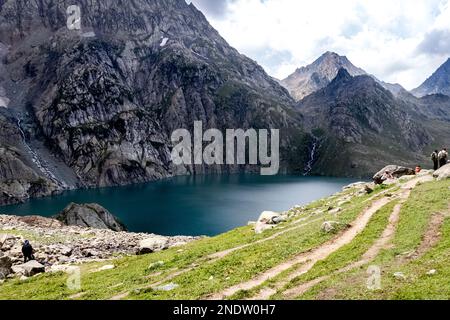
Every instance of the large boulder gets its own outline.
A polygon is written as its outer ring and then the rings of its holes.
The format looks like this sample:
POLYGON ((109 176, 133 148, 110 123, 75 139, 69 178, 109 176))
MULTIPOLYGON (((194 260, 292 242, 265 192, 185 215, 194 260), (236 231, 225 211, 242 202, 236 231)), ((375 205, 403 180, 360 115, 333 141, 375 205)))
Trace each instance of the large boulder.
POLYGON ((321 227, 322 232, 329 234, 334 234, 346 229, 350 227, 350 225, 339 222, 333 221, 327 221, 323 223, 321 227))
POLYGON ((396 179, 405 176, 415 175, 415 170, 410 168, 394 165, 389 165, 384 168, 374 175, 373 180, 376 184, 384 184, 382 183, 388 180, 392 177, 396 179))
POLYGON ((255 232, 256 234, 260 234, 267 230, 274 228, 276 225, 282 222, 286 221, 286 217, 278 213, 270 211, 266 211, 262 213, 261 214, 258 220, 255 225, 255 232))
POLYGON ((327 221, 323 223, 321 227, 322 232, 327 233, 332 233, 336 232, 337 229, 339 229, 340 223, 335 221, 327 221))
POLYGON ((439 180, 442 180, 450 178, 450 164, 448 164, 442 167, 433 174, 433 176, 439 180))
POLYGON ((109 229, 115 231, 126 231, 126 227, 115 217, 103 207, 97 204, 78 204, 72 203, 54 218, 69 226, 77 226, 98 229, 109 229))
POLYGON ((160 251, 169 248, 169 239, 165 237, 159 236, 153 236, 155 237, 148 238, 141 241, 140 240, 139 247, 137 253, 139 255, 147 254, 152 253, 156 251, 160 251))
POLYGON ((0 252, 0 280, 1 280, 5 279, 8 275, 12 273, 12 268, 11 270, 12 264, 12 263, 11 259, 7 256, 3 255, 4 254, 0 252))
POLYGON ((258 222, 260 222, 268 224, 277 224, 281 221, 280 220, 282 217, 280 213, 278 213, 270 211, 264 211, 260 216, 258 220, 258 222))
POLYGON ((18 274, 21 274, 27 277, 30 277, 40 273, 44 273, 45 271, 45 266, 34 260, 33 260, 26 263, 12 267, 13 271, 18 274))

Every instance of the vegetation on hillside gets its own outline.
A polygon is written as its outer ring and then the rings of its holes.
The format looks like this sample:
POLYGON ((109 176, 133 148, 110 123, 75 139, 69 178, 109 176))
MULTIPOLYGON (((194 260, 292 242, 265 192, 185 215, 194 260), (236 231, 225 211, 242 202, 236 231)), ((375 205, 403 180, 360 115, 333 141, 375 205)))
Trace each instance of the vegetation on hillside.
POLYGON ((62 273, 39 275, 24 281, 18 280, 9 280, 0 286, 0 299, 208 299, 230 288, 252 280, 303 254, 307 254, 330 243, 352 229, 355 223, 368 208, 381 201, 385 201, 367 223, 360 233, 316 263, 303 274, 291 276, 305 266, 293 264, 264 281, 259 281, 249 290, 236 290, 222 298, 233 299, 251 298, 265 292, 271 292, 265 298, 282 299, 447 299, 450 295, 450 221, 449 216, 450 180, 435 182, 418 183, 406 199, 401 198, 404 185, 397 185, 377 187, 371 194, 357 195, 356 189, 347 190, 328 198, 315 202, 304 208, 290 209, 290 220, 260 235, 255 234, 252 226, 245 226, 216 237, 199 240, 185 246, 143 256, 126 257, 106 262, 81 265, 81 290, 71 291, 66 284, 69 275, 62 273), (395 207, 401 206, 392 238, 371 260, 352 268, 352 264, 358 263, 380 238, 387 227, 394 224, 391 220, 395 207), (368 267, 374 265, 381 270, 381 290, 368 290, 368 267), (334 221, 345 227, 329 233, 324 232, 321 227, 325 221, 334 221), (107 264, 114 264, 115 269, 96 272, 98 268, 107 264), (295 295, 296 289, 306 284, 308 288, 295 295), (340 208, 337 213, 333 208, 340 208))

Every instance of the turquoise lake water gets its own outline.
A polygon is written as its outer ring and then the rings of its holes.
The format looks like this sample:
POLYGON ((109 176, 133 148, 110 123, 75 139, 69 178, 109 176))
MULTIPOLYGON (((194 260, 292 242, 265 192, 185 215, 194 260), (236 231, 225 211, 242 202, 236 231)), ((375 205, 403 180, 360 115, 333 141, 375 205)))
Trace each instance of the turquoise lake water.
POLYGON ((349 179, 316 177, 277 176, 237 175, 235 176, 213 176, 181 177, 140 185, 125 187, 70 191, 57 196, 33 200, 19 205, 0 207, 1 214, 53 216, 62 210, 70 203, 98 203, 106 208, 123 222, 130 231, 154 233, 164 235, 216 235, 246 224, 257 219, 262 211, 285 211, 297 205, 304 205, 340 191, 342 187, 356 181, 349 179))

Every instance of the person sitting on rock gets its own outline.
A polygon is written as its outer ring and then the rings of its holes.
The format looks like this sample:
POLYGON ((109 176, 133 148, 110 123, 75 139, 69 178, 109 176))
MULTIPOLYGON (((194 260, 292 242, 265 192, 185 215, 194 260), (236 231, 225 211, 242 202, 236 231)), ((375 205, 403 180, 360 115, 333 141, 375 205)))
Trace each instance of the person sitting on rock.
POLYGON ((420 165, 418 165, 415 170, 415 173, 418 174, 422 171, 422 169, 420 165))
POLYGON ((24 263, 27 263, 28 261, 35 260, 35 258, 33 254, 33 248, 28 240, 26 240, 23 245, 22 247, 22 251, 24 258, 24 263))
POLYGON ((439 153, 438 157, 439 159, 439 163, 440 167, 442 167, 446 165, 448 160, 448 153, 446 148, 442 148, 444 149, 440 152, 439 153))

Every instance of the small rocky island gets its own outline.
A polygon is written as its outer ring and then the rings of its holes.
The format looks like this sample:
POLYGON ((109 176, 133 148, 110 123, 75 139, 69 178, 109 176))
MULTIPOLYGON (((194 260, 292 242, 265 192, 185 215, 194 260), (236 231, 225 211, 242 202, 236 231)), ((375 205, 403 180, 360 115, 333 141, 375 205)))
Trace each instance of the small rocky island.
POLYGON ((116 257, 139 254, 147 254, 177 246, 181 246, 200 238, 183 236, 165 237, 152 234, 125 232, 126 227, 115 217, 104 208, 97 204, 88 204, 82 205, 72 203, 54 218, 46 218, 38 216, 28 216, 24 217, 0 215, 0 280, 9 277, 23 276, 27 277, 35 274, 44 272, 61 271, 61 266, 66 266, 88 262, 106 260, 116 257), (36 260, 23 264, 22 245, 25 240, 29 240, 34 248, 36 260))

